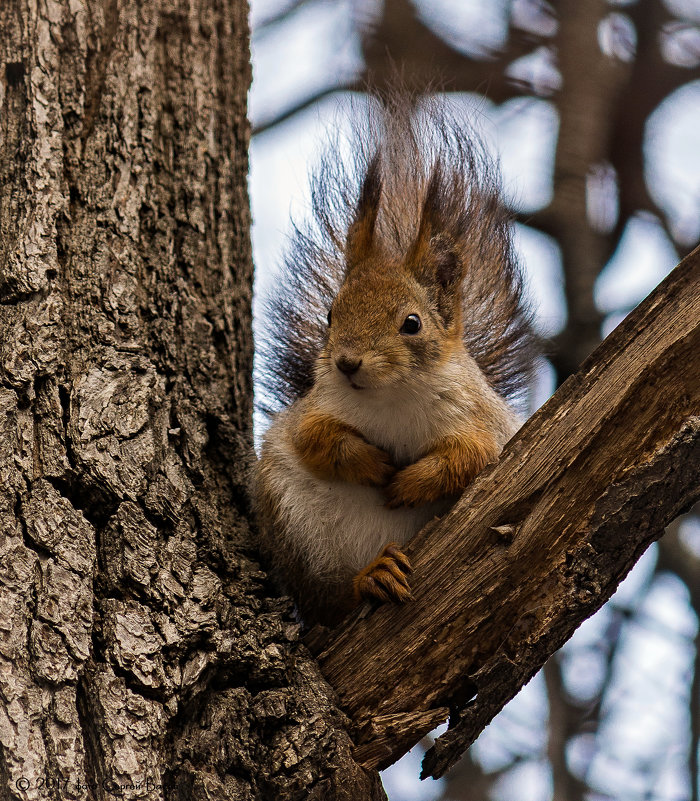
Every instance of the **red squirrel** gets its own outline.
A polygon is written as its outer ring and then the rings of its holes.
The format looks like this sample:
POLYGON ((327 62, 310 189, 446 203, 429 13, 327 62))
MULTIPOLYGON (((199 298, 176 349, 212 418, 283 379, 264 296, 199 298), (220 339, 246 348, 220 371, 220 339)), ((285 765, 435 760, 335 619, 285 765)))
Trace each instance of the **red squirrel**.
POLYGON ((533 336, 521 272, 513 254, 509 221, 501 201, 496 172, 470 130, 436 100, 417 103, 400 95, 374 108, 365 124, 357 127, 348 162, 332 148, 312 183, 314 220, 306 229, 296 230, 283 275, 270 302, 262 359, 266 394, 281 405, 265 435, 253 478, 261 549, 279 583, 293 596, 304 624, 335 625, 363 599, 403 602, 411 598, 409 560, 400 548, 430 519, 448 509, 477 474, 497 456, 521 423, 509 403, 525 385, 533 363, 533 336))

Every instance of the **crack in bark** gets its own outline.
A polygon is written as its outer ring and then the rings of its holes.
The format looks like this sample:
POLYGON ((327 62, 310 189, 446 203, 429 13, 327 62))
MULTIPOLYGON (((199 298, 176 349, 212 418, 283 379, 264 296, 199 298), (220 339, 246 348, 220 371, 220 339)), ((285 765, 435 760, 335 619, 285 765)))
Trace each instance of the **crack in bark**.
POLYGON ((108 65, 115 48, 115 41, 119 28, 120 15, 119 0, 108 0, 101 6, 104 17, 101 29, 96 31, 96 37, 99 44, 98 48, 93 49, 88 45, 85 64, 85 100, 82 124, 82 131, 80 137, 83 150, 94 128, 104 90, 108 65))

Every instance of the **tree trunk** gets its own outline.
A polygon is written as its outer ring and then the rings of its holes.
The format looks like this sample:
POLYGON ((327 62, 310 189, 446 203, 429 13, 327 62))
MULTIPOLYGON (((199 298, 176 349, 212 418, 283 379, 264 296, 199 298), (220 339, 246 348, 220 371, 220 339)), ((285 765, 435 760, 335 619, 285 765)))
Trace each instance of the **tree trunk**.
POLYGON ((243 0, 5 0, 0 8, 0 706, 0 797, 13 799, 198 798, 224 799, 383 798, 378 776, 355 765, 343 717, 298 637, 286 603, 272 598, 265 578, 250 557, 246 469, 251 453, 251 266, 246 186, 248 131, 245 102, 249 81, 247 9, 243 0))

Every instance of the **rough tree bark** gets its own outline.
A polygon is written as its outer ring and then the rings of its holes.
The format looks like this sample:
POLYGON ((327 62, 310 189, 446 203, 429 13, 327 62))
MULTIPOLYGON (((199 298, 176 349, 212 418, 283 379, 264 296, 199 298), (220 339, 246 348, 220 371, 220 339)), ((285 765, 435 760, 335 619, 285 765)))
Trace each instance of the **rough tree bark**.
POLYGON ((250 77, 246 6, 243 0, 5 0, 0 6, 0 775, 2 799, 287 799, 384 797, 377 774, 355 765, 343 717, 298 636, 287 603, 272 599, 264 576, 250 558, 245 468, 251 453, 251 266, 246 186, 248 131, 245 102, 250 77))

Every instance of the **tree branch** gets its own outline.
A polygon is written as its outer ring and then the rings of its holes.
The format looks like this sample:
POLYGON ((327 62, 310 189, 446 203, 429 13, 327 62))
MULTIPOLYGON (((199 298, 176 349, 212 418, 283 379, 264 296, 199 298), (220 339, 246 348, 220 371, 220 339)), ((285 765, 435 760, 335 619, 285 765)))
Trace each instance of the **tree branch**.
POLYGON ((289 0, 286 4, 255 24, 255 26, 251 32, 252 36, 255 37, 266 34, 272 28, 274 28, 281 23, 285 23, 291 17, 302 7, 308 4, 311 0, 289 0))
POLYGON ((427 526, 408 546, 414 568, 414 602, 401 608, 363 609, 344 627, 331 633, 317 658, 355 725, 357 753, 366 766, 387 767, 449 711, 451 728, 426 755, 423 775, 442 776, 486 725, 588 616, 602 606, 649 544, 660 536, 665 526, 700 496, 700 359, 700 250, 696 250, 620 325, 507 446, 499 462, 484 472, 445 518, 427 526))
POLYGON ((653 111, 678 88, 700 77, 700 68, 686 68, 670 63, 664 58, 659 45, 659 37, 663 27, 673 19, 664 3, 659 0, 651 0, 629 7, 629 13, 637 32, 637 51, 624 92, 618 94, 617 101, 610 114, 611 132, 609 146, 609 158, 617 173, 619 193, 619 209, 618 220, 610 238, 611 247, 616 247, 631 216, 644 209, 658 216, 670 240, 681 249, 684 244, 676 241, 665 213, 650 194, 645 177, 643 148, 646 123, 653 111))
POLYGON ((381 20, 377 26, 366 31, 362 39, 367 78, 373 86, 391 85, 395 81, 397 68, 407 86, 419 90, 438 84, 450 91, 478 91, 496 103, 534 92, 533 87, 507 75, 506 68, 514 61, 533 52, 548 39, 538 33, 511 28, 507 42, 502 50, 483 52, 476 57, 455 49, 420 20, 416 7, 411 0, 388 0, 384 3, 381 20))
POLYGON ((543 670, 547 691, 549 711, 547 752, 552 771, 553 801, 584 801, 588 788, 585 782, 580 780, 571 771, 566 757, 568 744, 571 738, 577 731, 581 716, 581 711, 568 697, 562 674, 562 665, 555 656, 546 662, 543 670))
MULTIPOLYGON (((478 91, 496 103, 534 92, 534 88, 506 74, 506 68, 514 61, 535 51, 546 39, 532 32, 512 29, 505 49, 472 56, 457 50, 427 27, 418 17, 411 0, 391 0, 384 4, 381 19, 376 26, 363 26, 359 23, 365 67, 358 75, 341 77, 336 84, 322 88, 290 104, 280 111, 255 125, 252 135, 257 135, 277 126, 327 96, 336 92, 366 90, 368 84, 379 89, 395 85, 398 73, 406 86, 418 91, 425 91, 427 87, 439 87, 449 91, 478 91)), ((286 13, 272 21, 274 25, 287 19, 286 13)), ((300 3, 293 3, 291 7, 294 12, 300 3)))
POLYGON ((252 132, 253 136, 259 135, 284 122, 310 107, 326 97, 336 93, 351 91, 357 91, 361 86, 361 82, 357 82, 351 81, 337 83, 320 89, 310 94, 269 118, 255 125, 252 132))

